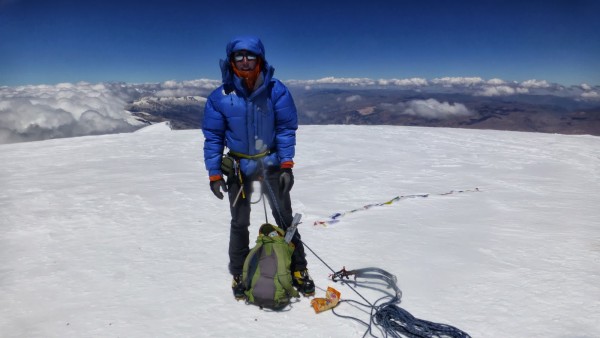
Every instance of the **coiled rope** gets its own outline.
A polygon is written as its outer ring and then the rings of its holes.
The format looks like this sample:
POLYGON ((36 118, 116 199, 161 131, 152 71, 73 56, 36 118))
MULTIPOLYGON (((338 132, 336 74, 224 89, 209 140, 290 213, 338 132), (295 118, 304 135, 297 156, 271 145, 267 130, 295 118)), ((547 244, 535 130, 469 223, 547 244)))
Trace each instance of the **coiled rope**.
MULTIPOLYGON (((340 303, 350 303, 370 309, 370 320, 366 322, 358 318, 339 314, 332 309, 333 313, 337 316, 357 321, 368 327, 362 337, 364 338, 368 334, 372 337, 377 337, 372 333, 375 326, 385 337, 400 338, 406 337, 411 338, 471 338, 467 333, 455 327, 445 324, 436 323, 417 318, 397 305, 401 301, 402 293, 398 286, 396 277, 383 269, 375 268, 366 268, 348 271, 344 268, 336 272, 318 255, 305 242, 300 240, 304 246, 332 272, 332 281, 342 281, 366 302, 364 303, 353 300, 341 300, 340 303), (360 286, 366 287, 384 292, 386 296, 380 298, 372 304, 355 287, 360 286), (390 294, 365 282, 358 282, 357 278, 379 279, 385 282, 386 287, 394 290, 394 294, 390 294), (353 282, 348 279, 351 275, 355 277, 353 282)), ((266 171, 263 167, 265 185, 274 205, 277 214, 285 228, 287 228, 276 199, 275 193, 268 181, 266 171)), ((387 202, 378 205, 385 205, 404 198, 409 198, 409 196, 399 196, 387 202)), ((428 195, 409 195, 415 197, 427 197, 428 195)), ((456 193, 453 191, 439 195, 447 195, 456 193)), ((265 218, 267 216, 265 204, 265 218)), ((467 191, 480 191, 478 189, 467 191)), ((457 193, 467 192, 461 190, 457 193)))
MULTIPOLYGON (((333 313, 340 317, 354 320, 368 327, 362 337, 370 336, 376 337, 373 332, 375 326, 384 337, 390 337, 399 338, 403 337, 444 338, 471 338, 467 333, 455 327, 445 324, 436 323, 414 317, 407 311, 396 305, 401 302, 402 292, 398 287, 396 277, 383 269, 372 267, 348 271, 344 268, 331 276, 333 281, 340 281, 346 284, 351 283, 357 286, 363 286, 383 292, 387 295, 382 297, 372 304, 367 301, 367 305, 353 300, 341 300, 340 304, 344 302, 370 309, 370 321, 366 322, 358 318, 339 314, 333 309, 333 313), (377 287, 375 283, 369 280, 375 279, 383 281, 386 288, 394 289, 393 295, 377 287), (350 275, 354 275, 354 281, 349 280, 350 275), (365 281, 358 281, 357 278, 368 279, 365 281)), ((352 288, 361 298, 365 299, 356 289, 352 288)))

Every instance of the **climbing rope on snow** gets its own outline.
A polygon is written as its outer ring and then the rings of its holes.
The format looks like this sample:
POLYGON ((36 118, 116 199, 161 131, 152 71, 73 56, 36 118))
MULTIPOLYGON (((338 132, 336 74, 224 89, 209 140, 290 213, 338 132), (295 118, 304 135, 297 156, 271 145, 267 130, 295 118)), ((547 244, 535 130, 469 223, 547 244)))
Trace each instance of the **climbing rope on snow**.
POLYGON ((451 325, 436 323, 414 317, 407 311, 396 305, 401 302, 402 293, 398 286, 396 277, 383 269, 373 267, 347 271, 345 267, 341 270, 330 276, 334 282, 351 283, 357 287, 362 286, 380 291, 387 294, 372 304, 354 288, 350 288, 368 303, 366 304, 352 300, 341 300, 337 308, 341 303, 345 302, 360 306, 370 310, 371 317, 368 323, 358 318, 339 314, 333 309, 333 313, 337 316, 357 321, 368 327, 363 336, 369 335, 374 337, 373 328, 377 328, 384 336, 397 338, 406 337, 440 338, 444 337, 459 338, 471 338, 467 333, 451 325), (376 284, 368 279, 375 279, 383 281, 387 289, 393 289, 393 294, 378 288, 376 284), (354 276, 354 281, 350 280, 349 276, 354 276), (367 279, 359 282, 358 278, 367 279))
MULTIPOLYGON (((431 322, 414 317, 408 312, 397 305, 401 300, 402 292, 397 285, 396 277, 383 269, 375 268, 367 268, 348 271, 344 268, 336 272, 304 242, 301 241, 306 249, 312 253, 333 273, 331 277, 334 282, 340 281, 344 283, 367 303, 362 303, 352 300, 341 300, 339 304, 344 302, 351 303, 370 309, 371 316, 368 323, 355 317, 341 315, 331 309, 336 316, 355 320, 367 326, 363 338, 368 334, 373 337, 377 337, 372 333, 374 325, 386 337, 401 338, 405 337, 412 338, 471 338, 468 334, 453 326, 431 322), (372 303, 358 292, 357 286, 362 286, 384 292, 387 295, 372 303), (358 282, 357 278, 381 279, 386 285, 388 289, 393 289, 393 294, 379 289, 370 282, 358 282), (349 281, 349 275, 354 275, 354 282, 349 281)), ((405 198, 428 197, 429 194, 417 195, 398 196, 387 202, 366 206, 362 208, 331 216, 335 220, 347 213, 368 209, 374 206, 387 205, 405 198)), ((277 214, 285 228, 287 228, 276 200, 274 192, 267 179, 264 184, 274 203, 277 214)), ((471 192, 479 192, 478 187, 473 190, 466 190, 452 191, 438 195, 444 196, 456 193, 471 192)), ((265 216, 267 219, 266 207, 265 203, 265 216)), ((267 174, 263 167, 265 178, 267 174)))
POLYGON ((315 221, 313 225, 321 225, 325 226, 331 224, 339 222, 341 218, 349 214, 370 209, 374 207, 389 205, 402 200, 414 198, 426 198, 430 196, 445 196, 462 193, 473 192, 480 192, 479 188, 473 188, 475 189, 459 190, 452 190, 444 193, 432 194, 417 194, 405 195, 397 196, 386 202, 369 204, 362 207, 342 212, 335 213, 331 215, 328 219, 315 221))

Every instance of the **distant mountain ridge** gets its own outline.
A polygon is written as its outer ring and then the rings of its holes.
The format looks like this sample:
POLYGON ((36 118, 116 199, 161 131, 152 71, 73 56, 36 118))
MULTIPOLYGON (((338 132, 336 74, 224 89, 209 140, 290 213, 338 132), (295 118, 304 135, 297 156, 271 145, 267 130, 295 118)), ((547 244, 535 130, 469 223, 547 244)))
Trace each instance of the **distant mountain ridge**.
MULTIPOLYGON (((294 85, 289 85, 299 112, 299 124, 317 124, 394 125, 506 130, 551 133, 600 135, 600 102, 555 95, 522 93, 498 96, 487 96, 448 92, 427 92, 411 89, 407 90, 395 88, 318 88, 294 85)), ((173 129, 194 129, 201 128, 205 98, 201 96, 169 97, 158 97, 146 96, 127 104, 126 109, 136 116, 151 122, 171 121, 173 129)), ((208 91, 200 94, 208 95, 208 91)))
MULTIPOLYGON (((294 97, 298 110, 300 124, 317 124, 395 125, 510 130, 552 133, 600 135, 600 85, 583 84, 567 86, 533 79, 520 82, 497 79, 486 80, 478 77, 449 77, 430 79, 416 78, 402 79, 335 78, 329 77, 316 80, 285 80, 294 97)), ((0 144, 79 136, 130 132, 153 123, 168 121, 174 129, 200 129, 206 97, 222 83, 218 80, 198 79, 187 81, 167 81, 160 83, 131 84, 122 82, 92 83, 62 83, 54 85, 33 85, 13 87, 0 86, 0 144)))
POLYGON ((199 96, 167 97, 159 97, 145 96, 126 105, 125 109, 138 118, 152 123, 169 121, 173 129, 195 129, 199 128, 199 123, 203 114, 206 98, 199 96))

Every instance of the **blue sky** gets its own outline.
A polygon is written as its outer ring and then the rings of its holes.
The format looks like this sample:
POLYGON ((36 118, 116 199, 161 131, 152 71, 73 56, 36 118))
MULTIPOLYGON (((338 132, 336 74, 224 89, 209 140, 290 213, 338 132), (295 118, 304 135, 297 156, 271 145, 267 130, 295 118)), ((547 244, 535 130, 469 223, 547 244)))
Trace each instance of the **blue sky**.
POLYGON ((276 77, 283 80, 296 79, 301 80, 327 77, 410 78, 468 77, 497 78, 510 81, 536 79, 568 85, 585 83, 600 85, 600 1, 526 1, 431 1, 372 1, 354 4, 348 1, 225 1, 120 1, 0 0, 0 85, 47 84, 84 81, 88 82, 123 81, 132 83, 192 80, 202 78, 219 79, 218 59, 223 58, 227 41, 235 35, 251 34, 260 36, 265 44, 269 61, 276 69, 276 77))

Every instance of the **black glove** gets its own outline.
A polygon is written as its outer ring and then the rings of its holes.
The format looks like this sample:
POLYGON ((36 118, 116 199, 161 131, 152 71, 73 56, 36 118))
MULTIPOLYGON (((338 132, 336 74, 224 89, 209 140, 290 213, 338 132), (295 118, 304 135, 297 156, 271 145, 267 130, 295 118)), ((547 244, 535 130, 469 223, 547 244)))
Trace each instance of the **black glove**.
POLYGON ((210 181, 210 188, 213 193, 217 198, 222 199, 223 199, 224 195, 221 191, 221 189, 226 192, 228 191, 224 180, 222 179, 218 179, 220 180, 210 181))
POLYGON ((286 169, 282 169, 282 171, 279 177, 279 190, 280 196, 283 196, 291 190, 293 182, 292 183, 293 177, 292 168, 284 168, 286 169))

